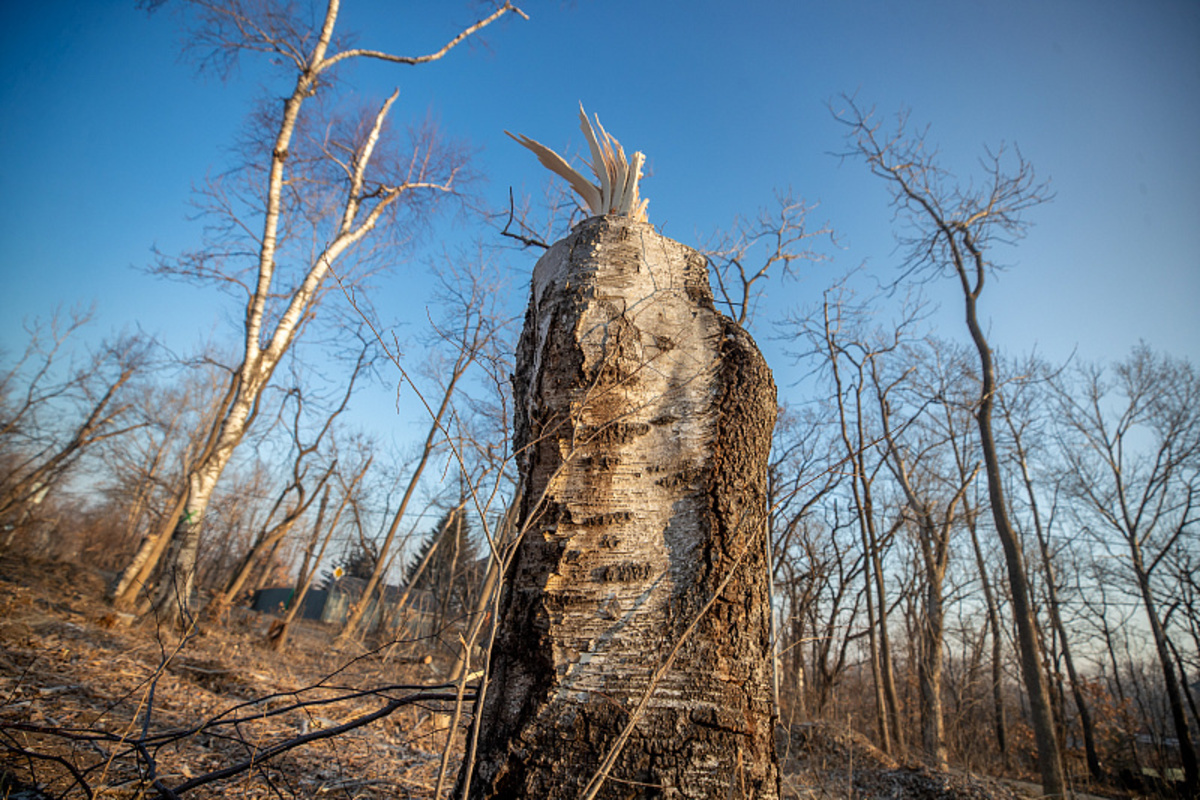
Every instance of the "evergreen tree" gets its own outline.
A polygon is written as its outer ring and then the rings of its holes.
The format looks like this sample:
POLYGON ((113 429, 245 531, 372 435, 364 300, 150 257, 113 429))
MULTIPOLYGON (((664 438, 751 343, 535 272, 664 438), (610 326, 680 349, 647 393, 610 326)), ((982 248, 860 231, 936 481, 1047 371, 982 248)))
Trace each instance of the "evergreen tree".
POLYGON ((364 546, 360 546, 345 555, 339 564, 345 576, 366 580, 370 578, 376 563, 377 555, 364 546))

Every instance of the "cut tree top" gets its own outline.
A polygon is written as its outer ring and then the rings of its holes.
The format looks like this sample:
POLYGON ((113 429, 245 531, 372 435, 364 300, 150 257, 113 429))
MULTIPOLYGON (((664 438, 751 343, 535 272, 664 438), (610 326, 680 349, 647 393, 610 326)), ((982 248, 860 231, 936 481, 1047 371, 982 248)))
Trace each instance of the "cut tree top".
POLYGON ((525 136, 505 131, 508 135, 533 152, 544 166, 567 180, 594 215, 614 214, 628 216, 640 221, 646 221, 647 200, 639 198, 638 183, 645 158, 642 152, 634 152, 631 159, 627 159, 623 149, 617 140, 605 131, 596 114, 594 129, 581 104, 580 109, 581 128, 589 144, 592 157, 590 165, 595 176, 601 182, 598 186, 589 181, 553 150, 525 136))

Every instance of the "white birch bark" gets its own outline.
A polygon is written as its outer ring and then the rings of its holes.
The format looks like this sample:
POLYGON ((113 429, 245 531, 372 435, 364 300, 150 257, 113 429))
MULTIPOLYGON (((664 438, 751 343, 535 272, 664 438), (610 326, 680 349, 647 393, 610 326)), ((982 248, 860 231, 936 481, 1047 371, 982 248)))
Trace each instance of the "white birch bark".
POLYGON ((526 491, 520 512, 522 539, 506 579, 499 626, 477 715, 478 741, 467 797, 624 797, 650 786, 660 796, 777 798, 769 625, 766 468, 776 405, 771 375, 749 336, 714 310, 704 257, 630 217, 607 216, 590 219, 545 254, 536 267, 514 383, 518 459, 526 491))
POLYGON ((348 183, 341 205, 341 215, 327 242, 308 265, 306 274, 286 300, 277 320, 271 326, 268 303, 279 287, 274 286, 285 205, 283 197, 289 153, 304 102, 313 96, 327 71, 348 58, 370 58, 406 64, 424 63, 441 58, 458 43, 508 12, 522 13, 508 2, 482 20, 464 30, 440 50, 424 57, 402 57, 371 50, 355 49, 329 53, 339 10, 339 0, 328 0, 320 32, 304 59, 293 58, 298 70, 295 86, 285 105, 271 152, 255 288, 246 305, 244 346, 233 401, 226 415, 218 423, 217 445, 188 475, 189 492, 184 514, 173 532, 167 566, 152 609, 162 619, 189 618, 202 520, 215 485, 253 421, 261 393, 305 322, 313 313, 334 263, 373 231, 386 213, 405 193, 415 190, 452 191, 453 173, 443 182, 428 181, 421 168, 414 170, 410 178, 395 184, 378 184, 368 180, 368 170, 398 90, 394 91, 377 111, 368 134, 343 166, 348 183))

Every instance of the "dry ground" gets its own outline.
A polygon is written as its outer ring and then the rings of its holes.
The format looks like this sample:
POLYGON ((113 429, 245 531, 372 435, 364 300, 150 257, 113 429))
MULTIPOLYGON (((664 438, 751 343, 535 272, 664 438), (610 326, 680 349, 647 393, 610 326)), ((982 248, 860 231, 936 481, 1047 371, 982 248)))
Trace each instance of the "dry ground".
MULTIPOLYGON (((303 737, 318 737, 409 694, 438 680, 433 664, 409 658, 399 647, 373 651, 333 652, 328 631, 312 623, 300 627, 287 654, 278 654, 262 646, 269 618, 247 612, 227 625, 182 642, 150 627, 128 627, 102 603, 103 578, 80 567, 0 558, 0 800, 51 797, 160 797, 152 784, 177 790, 194 779, 237 764, 250 765, 234 774, 179 793, 185 798, 431 798, 437 778, 445 732, 436 728, 433 712, 447 707, 439 701, 406 704, 379 720, 328 738, 315 738, 262 763, 256 762, 268 748, 303 737)), ((1024 795, 989 780, 897 765, 858 735, 820 724, 794 726, 790 735, 779 736, 786 798, 888 798, 892 800, 1016 800, 1024 795)), ((457 754, 448 764, 451 781, 457 769, 457 754)))
POLYGON ((843 798, 875 798, 891 800, 1023 800, 1031 795, 986 777, 934 771, 918 765, 900 765, 859 733, 825 723, 808 723, 791 726, 790 737, 780 731, 779 744, 785 797, 809 800, 833 800, 843 798))
MULTIPOLYGON (((161 784, 175 788, 197 776, 255 758, 265 748, 304 735, 317 735, 411 693, 400 686, 436 683, 430 665, 405 663, 396 648, 368 654, 331 652, 327 632, 312 624, 301 626, 288 653, 278 654, 262 646, 269 619, 251 613, 213 634, 194 636, 182 643, 151 628, 127 627, 98 600, 103 591, 102 578, 76 567, 0 560, 0 747, 0 765, 9 777, 0 797, 17 797, 36 784, 51 796, 87 797, 82 782, 103 797, 142 797, 152 759, 161 784), (135 743, 146 743, 140 759, 135 743)), ((184 797, 304 797, 378 798, 430 797, 437 777, 444 734, 433 730, 429 704, 405 706, 376 722, 333 737, 312 741, 230 778, 189 791, 184 797)))

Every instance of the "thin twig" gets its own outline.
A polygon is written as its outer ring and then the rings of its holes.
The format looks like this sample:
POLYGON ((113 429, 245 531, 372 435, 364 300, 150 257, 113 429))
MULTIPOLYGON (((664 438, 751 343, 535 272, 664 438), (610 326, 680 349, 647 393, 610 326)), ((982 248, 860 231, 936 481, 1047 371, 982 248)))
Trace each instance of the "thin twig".
MULTIPOLYGON (((509 229, 514 220, 514 203, 512 186, 509 190, 510 207, 507 222, 500 235, 519 241, 526 246, 534 246, 549 250, 549 245, 539 238, 528 237, 521 234, 512 233, 509 229)), ((530 230, 522 221, 519 226, 526 230, 530 230)))

